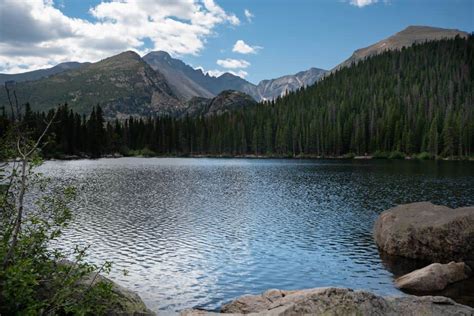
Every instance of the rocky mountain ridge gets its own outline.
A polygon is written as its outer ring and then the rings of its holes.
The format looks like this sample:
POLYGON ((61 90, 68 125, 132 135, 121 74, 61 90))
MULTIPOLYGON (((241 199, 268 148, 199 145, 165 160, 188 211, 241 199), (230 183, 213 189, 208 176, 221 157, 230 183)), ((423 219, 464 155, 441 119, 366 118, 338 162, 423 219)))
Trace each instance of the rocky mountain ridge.
POLYGON ((368 47, 357 49, 349 58, 332 69, 331 72, 335 71, 344 67, 347 67, 364 59, 384 52, 388 50, 399 50, 404 47, 408 47, 418 43, 437 40, 448 39, 458 36, 465 38, 468 36, 468 33, 455 29, 447 29, 425 26, 409 26, 401 31, 368 47))

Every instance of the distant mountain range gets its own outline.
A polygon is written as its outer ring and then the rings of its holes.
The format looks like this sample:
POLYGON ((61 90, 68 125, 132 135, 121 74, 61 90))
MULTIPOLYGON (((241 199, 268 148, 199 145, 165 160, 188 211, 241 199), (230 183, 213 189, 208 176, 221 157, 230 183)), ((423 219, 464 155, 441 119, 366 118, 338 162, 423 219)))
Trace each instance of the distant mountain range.
MULTIPOLYGON (((411 26, 388 38, 368 47, 356 50, 351 57, 334 68, 329 72, 323 69, 313 68, 291 75, 269 80, 264 80, 255 85, 242 78, 229 73, 214 77, 192 67, 162 51, 152 52, 142 57, 133 52, 125 52, 94 63, 63 63, 51 68, 18 74, 0 74, 0 83, 14 81, 21 102, 30 102, 34 110, 47 110, 66 102, 78 113, 88 114, 93 105, 100 104, 108 118, 121 118, 131 115, 138 116, 161 115, 202 115, 219 114, 232 109, 255 104, 255 101, 271 100, 302 87, 312 85, 329 73, 388 50, 400 49, 421 42, 458 36, 467 37, 467 33, 460 31, 421 26, 411 26)), ((0 89, 0 100, 6 101, 5 89, 0 89)))
POLYGON ((152 68, 162 73, 165 77, 176 94, 185 99, 189 99, 193 97, 211 97, 216 95, 225 90, 234 90, 243 92, 253 97, 256 101, 271 100, 283 95, 288 92, 313 84, 324 75, 327 71, 322 69, 312 68, 306 71, 300 72, 294 75, 289 75, 274 79, 261 81, 257 86, 239 77, 229 73, 225 73, 217 78, 204 73, 199 69, 195 69, 180 60, 172 58, 168 53, 161 51, 148 53, 143 58, 152 68))
POLYGON ((41 69, 33 71, 23 73, 15 74, 0 74, 0 84, 3 84, 8 81, 14 81, 18 82, 38 80, 39 79, 60 73, 66 71, 79 68, 90 63, 68 62, 64 62, 66 63, 61 63, 51 68, 41 69))

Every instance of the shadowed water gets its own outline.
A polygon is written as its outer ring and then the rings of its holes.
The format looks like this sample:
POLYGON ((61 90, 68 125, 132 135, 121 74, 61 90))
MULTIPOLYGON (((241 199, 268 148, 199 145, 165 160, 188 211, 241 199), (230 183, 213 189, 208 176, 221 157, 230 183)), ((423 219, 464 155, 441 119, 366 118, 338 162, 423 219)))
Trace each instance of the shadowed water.
POLYGON ((338 286, 370 290, 380 294, 401 294, 393 285, 392 274, 384 266, 372 238, 373 223, 380 212, 397 204, 426 200, 454 207, 474 205, 474 163, 463 162, 258 160, 236 159, 157 159, 124 158, 111 159, 46 162, 41 168, 42 172, 53 179, 53 183, 77 185, 80 195, 74 206, 75 220, 64 236, 61 247, 69 248, 76 244, 90 245, 90 259, 95 262, 114 261, 112 278, 128 288, 137 291, 151 309, 173 311, 194 307, 214 309, 240 295, 260 292, 270 288, 293 289, 327 286, 338 286), (121 275, 123 269, 130 271, 128 276, 121 275))

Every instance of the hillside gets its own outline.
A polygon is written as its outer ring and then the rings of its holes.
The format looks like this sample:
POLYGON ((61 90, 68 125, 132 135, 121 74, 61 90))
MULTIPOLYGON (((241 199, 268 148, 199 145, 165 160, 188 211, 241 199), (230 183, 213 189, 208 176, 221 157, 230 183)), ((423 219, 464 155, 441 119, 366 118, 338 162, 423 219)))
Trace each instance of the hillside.
MULTIPOLYGON (((120 54, 86 66, 34 81, 16 83, 16 91, 21 102, 29 102, 34 110, 46 111, 60 104, 67 103, 73 111, 82 114, 89 114, 93 105, 100 104, 103 108, 106 117, 121 117, 133 115, 171 114, 182 106, 162 75, 155 71, 134 52, 125 52, 120 54)), ((0 94, 1 100, 6 100, 5 92, 2 88, 0 94)))
POLYGON ((368 57, 392 50, 399 50, 405 47, 409 47, 414 44, 437 40, 453 38, 457 36, 465 38, 470 34, 459 30, 447 29, 425 26, 408 26, 407 28, 387 38, 367 47, 356 50, 351 57, 335 67, 332 71, 340 69, 344 67, 351 66, 352 63, 356 63, 368 57))
POLYGON ((250 96, 239 91, 229 90, 225 90, 212 99, 208 99, 200 97, 195 97, 187 102, 187 108, 181 116, 186 116, 195 117, 204 116, 221 115, 227 112, 251 106, 256 105, 256 101, 250 96))
POLYGON ((246 154, 289 156, 309 155, 314 156, 337 156, 350 153, 358 155, 392 152, 394 157, 426 152, 428 156, 471 156, 474 150, 474 87, 472 83, 474 59, 474 37, 429 42, 415 45, 403 50, 390 51, 367 58, 353 67, 344 68, 307 89, 293 93, 275 102, 270 102, 208 118, 204 121, 176 121, 170 124, 175 132, 165 133, 164 146, 152 148, 160 153, 182 152, 184 148, 193 148, 194 153, 241 155, 246 154), (201 135, 205 142, 197 142, 193 135, 201 135), (179 139, 174 137, 177 133, 181 135, 179 139))
MULTIPOLYGON (((312 86, 273 101, 247 106, 232 107, 224 100, 247 100, 235 92, 226 92, 216 99, 193 98, 186 108, 191 115, 176 117, 160 117, 148 119, 131 119, 106 129, 107 137, 103 146, 110 152, 118 152, 122 147, 138 150, 145 148, 162 155, 185 155, 189 154, 212 155, 326 156, 355 155, 370 155, 400 157, 422 153, 422 157, 468 157, 474 155, 474 87, 472 83, 474 59, 474 36, 416 44, 406 49, 386 52, 368 58, 351 67, 344 68, 312 86), (218 111, 224 107, 230 110, 218 111)), ((65 140, 63 135, 57 135, 56 144, 69 144, 63 152, 87 151, 87 147, 75 147, 78 142, 73 139, 65 140)), ((87 130, 88 122, 79 120, 73 130, 87 130)), ((57 125, 58 130, 71 129, 70 123, 64 122, 65 126, 57 125)), ((39 127, 43 120, 39 114, 39 127)), ((88 136, 79 134, 80 139, 88 136)))

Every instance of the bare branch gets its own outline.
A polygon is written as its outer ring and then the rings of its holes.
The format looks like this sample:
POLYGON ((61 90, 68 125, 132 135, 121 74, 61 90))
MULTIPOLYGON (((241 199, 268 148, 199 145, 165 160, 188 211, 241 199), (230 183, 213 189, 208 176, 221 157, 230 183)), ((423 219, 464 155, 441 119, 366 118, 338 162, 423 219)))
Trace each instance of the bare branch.
POLYGON ((8 84, 9 83, 5 82, 5 86, 4 84, 7 94, 7 95, 11 110, 11 117, 12 121, 15 121, 15 116, 14 112, 13 103, 11 99, 9 87, 8 89, 8 84))
POLYGON ((28 153, 27 151, 26 157, 29 157, 38 147, 41 141, 46 134, 54 120, 57 114, 57 111, 54 111, 53 117, 51 119, 48 123, 47 125, 40 136, 37 140, 35 144, 31 149, 28 153))

